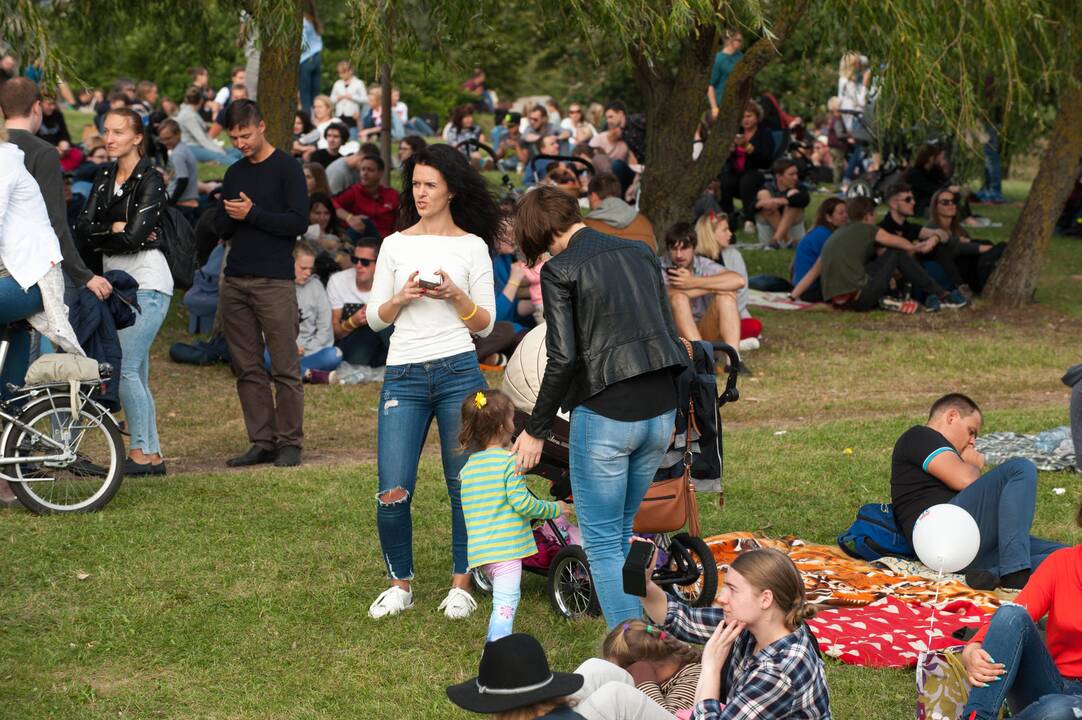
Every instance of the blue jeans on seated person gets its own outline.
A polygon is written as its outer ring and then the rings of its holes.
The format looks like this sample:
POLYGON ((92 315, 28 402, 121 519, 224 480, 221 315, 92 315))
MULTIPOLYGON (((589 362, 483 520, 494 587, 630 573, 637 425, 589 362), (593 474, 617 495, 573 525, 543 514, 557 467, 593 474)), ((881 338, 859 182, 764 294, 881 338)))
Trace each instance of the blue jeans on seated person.
POLYGON ((639 598, 623 593, 622 568, 628 552, 634 518, 671 439, 675 418, 675 410, 646 420, 629 422, 609 419, 581 405, 572 410, 570 426, 570 473, 576 511, 591 572, 592 581, 609 630, 629 618, 641 618, 642 609, 639 598))
POLYGON ((375 333, 370 327, 365 326, 356 329, 348 335, 338 340, 335 345, 341 350, 343 360, 352 365, 372 367, 381 367, 385 365, 388 353, 390 338, 393 332, 393 326, 375 333))
POLYGON ((198 162, 211 162, 227 167, 243 157, 241 153, 234 148, 224 148, 220 151, 214 151, 195 144, 189 144, 188 146, 198 162))
MULTIPOLYGON (((300 362, 300 372, 303 379, 306 370, 314 370, 328 372, 335 370, 340 364, 342 360, 342 352, 336 347, 330 346, 302 356, 300 362)), ((264 367, 269 371, 271 364, 269 351, 264 349, 264 367)))
POLYGON ((469 455, 458 451, 461 407, 466 398, 487 387, 474 352, 468 352, 424 362, 387 366, 380 397, 378 431, 378 486, 376 519, 381 547, 389 577, 398 580, 411 580, 414 574, 412 544, 411 504, 416 484, 419 459, 433 419, 438 423, 443 468, 451 509, 451 550, 454 574, 465 574, 468 569, 466 528, 461 506, 459 474, 469 455), (379 498, 381 494, 397 489, 406 491, 405 499, 385 503, 379 498))
MULTIPOLYGON (((14 278, 7 276, 0 279, 0 325, 25 319, 43 309, 40 288, 36 284, 27 291, 23 290, 14 278)), ((8 333, 9 348, 0 377, 0 399, 6 399, 11 396, 6 387, 9 383, 20 386, 24 383, 30 356, 30 330, 13 330, 8 333)))
POLYGON ((1012 572, 1025 569, 1034 570, 1051 553, 1066 546, 1030 536, 1029 532, 1035 511, 1037 479, 1037 469, 1031 461, 1023 458, 1012 458, 979 478, 956 495, 949 503, 966 510, 974 519, 980 531, 980 543, 977 556, 967 569, 987 570, 1000 577, 1012 572))
POLYGON ((1063 678, 1027 611, 1019 605, 1003 605, 998 609, 990 622, 989 630, 982 646, 995 662, 1005 664, 1005 674, 997 681, 972 689, 962 715, 967 720, 974 711, 978 720, 990 720, 996 717, 1006 699, 1015 720, 1074 720, 1082 715, 1082 682, 1063 678))

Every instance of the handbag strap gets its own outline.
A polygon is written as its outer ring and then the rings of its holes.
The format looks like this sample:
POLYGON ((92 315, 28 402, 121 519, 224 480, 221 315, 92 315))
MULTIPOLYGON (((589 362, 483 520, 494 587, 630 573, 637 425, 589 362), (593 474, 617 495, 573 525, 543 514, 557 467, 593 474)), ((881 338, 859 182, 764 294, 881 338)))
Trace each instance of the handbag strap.
MULTIPOLYGON (((694 402, 693 398, 689 400, 683 460, 684 464, 683 476, 687 491, 686 520, 691 535, 697 537, 700 533, 700 521, 694 482, 691 477, 692 455, 690 448, 692 427, 694 420, 694 402)), ((692 345, 686 338, 681 337, 680 339, 684 345, 690 360, 694 361, 692 345)))

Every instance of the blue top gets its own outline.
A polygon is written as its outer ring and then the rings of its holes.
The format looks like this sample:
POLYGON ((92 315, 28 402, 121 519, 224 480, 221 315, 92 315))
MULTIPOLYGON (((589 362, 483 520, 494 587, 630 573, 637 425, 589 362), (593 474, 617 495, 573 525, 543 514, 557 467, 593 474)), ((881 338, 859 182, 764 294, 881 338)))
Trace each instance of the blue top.
POLYGON ((743 53, 739 51, 730 55, 719 50, 715 58, 710 79, 710 85, 714 87, 716 101, 720 104, 727 80, 733 69, 743 56, 743 53))
MULTIPOLYGON (((808 231, 799 242, 793 262, 792 280, 793 286, 797 285, 808 272, 819 258, 823 248, 833 231, 826 226, 820 225, 808 231)), ((817 279, 809 288, 809 291, 820 287, 817 279)))
POLYGON ((300 64, 321 52, 323 48, 323 43, 321 35, 317 32, 314 24, 305 16, 302 26, 302 42, 300 60, 300 64))
POLYGON ((493 259, 493 282, 495 294, 496 310, 496 321, 504 321, 512 323, 517 333, 524 329, 523 321, 529 319, 517 314, 517 302, 510 300, 504 295, 503 291, 509 279, 512 265, 516 259, 513 253, 496 255, 493 259))

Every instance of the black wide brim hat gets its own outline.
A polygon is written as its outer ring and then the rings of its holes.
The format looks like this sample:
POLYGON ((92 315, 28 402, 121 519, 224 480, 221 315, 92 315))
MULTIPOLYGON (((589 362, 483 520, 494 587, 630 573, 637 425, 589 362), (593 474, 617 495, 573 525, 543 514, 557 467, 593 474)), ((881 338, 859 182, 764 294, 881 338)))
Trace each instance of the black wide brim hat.
POLYGON ((584 682, 583 676, 575 673, 550 672, 543 648, 538 641, 530 635, 517 633, 486 644, 480 663, 478 676, 446 689, 448 698, 458 706, 466 710, 479 713, 497 713, 528 706, 538 702, 571 695, 580 689, 584 682))

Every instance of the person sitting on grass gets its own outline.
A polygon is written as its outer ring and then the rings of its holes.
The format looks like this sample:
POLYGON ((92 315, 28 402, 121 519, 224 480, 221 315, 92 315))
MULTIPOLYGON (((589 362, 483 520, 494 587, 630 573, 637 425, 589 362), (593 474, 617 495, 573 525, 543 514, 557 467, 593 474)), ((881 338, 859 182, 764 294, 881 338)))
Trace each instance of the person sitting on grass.
POLYGON ((800 240, 794 258, 791 277, 794 287, 789 295, 790 299, 812 302, 823 302, 823 297, 820 282, 821 268, 821 252, 832 233, 849 222, 848 210, 844 200, 837 197, 830 197, 823 201, 817 210, 814 227, 800 240))
MULTIPOLYGON (((677 222, 665 234, 665 245, 667 252, 661 259, 662 277, 667 288, 675 326, 679 336, 689 340, 723 341, 735 349, 739 347, 741 326, 737 297, 738 291, 746 286, 746 281, 739 273, 727 270, 715 262, 696 253, 698 242, 697 234, 689 222, 677 222)), ((747 373, 746 366, 741 360, 740 367, 747 373)))
POLYGON ((382 185, 385 169, 384 161, 378 156, 365 156, 360 163, 360 181, 334 198, 338 216, 357 237, 372 233, 373 228, 378 237, 385 238, 394 232, 399 206, 399 195, 396 190, 382 185))
POLYGON ((599 172, 590 179, 587 187, 589 210, 583 221, 587 226, 600 232, 625 239, 644 242, 652 251, 656 252, 657 244, 653 227, 647 217, 622 199, 620 180, 611 172, 599 172))
POLYGON ((960 192, 951 187, 939 189, 932 197, 929 208, 929 221, 925 227, 934 230, 945 230, 949 235, 948 241, 939 243, 929 259, 939 264, 950 282, 964 295, 970 296, 974 291, 979 292, 983 287, 982 281, 990 275, 998 259, 1006 249, 1006 244, 996 245, 974 241, 959 219, 960 192), (977 284, 971 288, 958 266, 959 258, 969 258, 971 262, 976 257, 990 252, 994 254, 987 257, 987 268, 982 272, 977 273, 977 284))
POLYGON ((889 211, 880 222, 880 227, 887 232, 904 238, 915 246, 922 243, 921 248, 911 250, 923 264, 929 261, 938 262, 945 270, 948 278, 958 276, 953 255, 949 250, 941 247, 950 239, 947 230, 928 228, 908 220, 915 215, 916 197, 907 183, 898 183, 889 188, 886 195, 889 211))
POLYGON ((353 249, 350 258, 355 267, 332 274, 326 284, 335 344, 342 352, 343 359, 350 364, 369 367, 382 367, 386 362, 392 328, 375 331, 368 325, 367 306, 374 279, 375 269, 381 242, 374 238, 361 238, 353 249))
MULTIPOLYGON (((302 379, 311 383, 334 384, 337 380, 334 371, 342 361, 342 353, 333 343, 331 308, 326 292, 318 279, 313 279, 313 272, 317 250, 306 241, 297 242, 294 252, 295 284, 299 314, 299 331, 297 343, 302 379)), ((269 371, 271 359, 269 351, 264 350, 264 365, 269 371)))
POLYGON ((696 250, 697 254, 717 262, 723 267, 740 275, 744 280, 745 286, 739 289, 736 294, 738 311, 740 318, 740 330, 741 350, 758 348, 763 326, 761 321, 751 316, 748 306, 749 295, 747 285, 749 279, 746 265, 740 251, 732 245, 733 234, 727 216, 722 213, 711 212, 701 216, 697 222, 694 229, 698 243, 696 250))
POLYGON ((508 396, 498 390, 479 391, 464 400, 461 407, 461 426, 459 441, 463 450, 472 453, 460 472, 462 509, 467 531, 468 562, 471 569, 483 571, 492 583, 492 606, 486 641, 493 641, 512 633, 514 617, 519 603, 523 558, 538 553, 529 521, 557 518, 563 509, 557 502, 541 500, 532 494, 515 466, 516 457, 509 450, 514 430, 515 407, 508 396))
POLYGON ((974 447, 984 417, 975 402, 964 394, 952 393, 940 398, 932 405, 927 423, 911 427, 896 442, 892 456, 891 489, 893 512, 899 528, 911 543, 914 526, 922 513, 932 506, 945 503, 960 507, 971 515, 980 530, 980 545, 976 557, 965 570, 966 583, 976 589, 1023 588, 1032 573, 1049 555, 1064 546, 1029 535, 1035 511, 1038 470, 1029 459, 1014 458, 985 473, 985 459, 974 447))
POLYGON ((791 158, 780 158, 772 165, 772 176, 757 193, 755 223, 760 245, 765 248, 795 247, 805 234, 804 210, 810 203, 810 195, 800 187, 798 162, 791 158))
POLYGON ((850 222, 830 235, 820 256, 822 293, 824 300, 841 309, 865 311, 877 308, 907 312, 902 301, 887 296, 896 272, 917 289, 926 292, 924 308, 931 313, 943 307, 963 307, 969 302, 956 291, 946 291, 934 281, 913 257, 911 253, 931 250, 936 240, 930 239, 915 244, 874 224, 875 204, 870 198, 858 197, 849 201, 847 210, 850 222))
POLYGON ((323 131, 323 137, 325 141, 326 147, 317 149, 309 155, 308 161, 317 163, 325 168, 341 157, 341 149, 349 140, 349 128, 344 124, 333 120, 323 131))
MULTIPOLYGON (((1033 573, 1013 604, 1001 605, 991 619, 965 647, 962 657, 972 689, 962 714, 963 719, 990 720, 997 718, 1005 699, 1011 709, 1011 716, 1019 720, 1074 720, 1082 715, 1082 624, 1078 609, 1082 601, 1082 544, 1054 551, 1033 573), (1047 615, 1046 640, 1035 624, 1047 615)), ((1080 506, 1074 522, 1082 528, 1082 510, 1080 506)))
POLYGON ((816 613, 815 607, 807 602, 802 578, 789 556, 775 549, 756 549, 742 553, 732 561, 718 598, 718 607, 692 608, 674 599, 652 581, 653 562, 646 574, 647 593, 641 602, 650 620, 681 641, 704 644, 701 671, 695 697, 694 717, 698 720, 760 718, 814 720, 831 718, 829 695, 817 644, 805 621, 816 613))
POLYGON ((603 641, 602 654, 606 660, 626 670, 632 677, 638 689, 670 713, 693 709, 695 702, 695 692, 700 678, 702 654, 701 649, 689 645, 677 639, 663 629, 639 619, 632 619, 613 629, 603 641))

